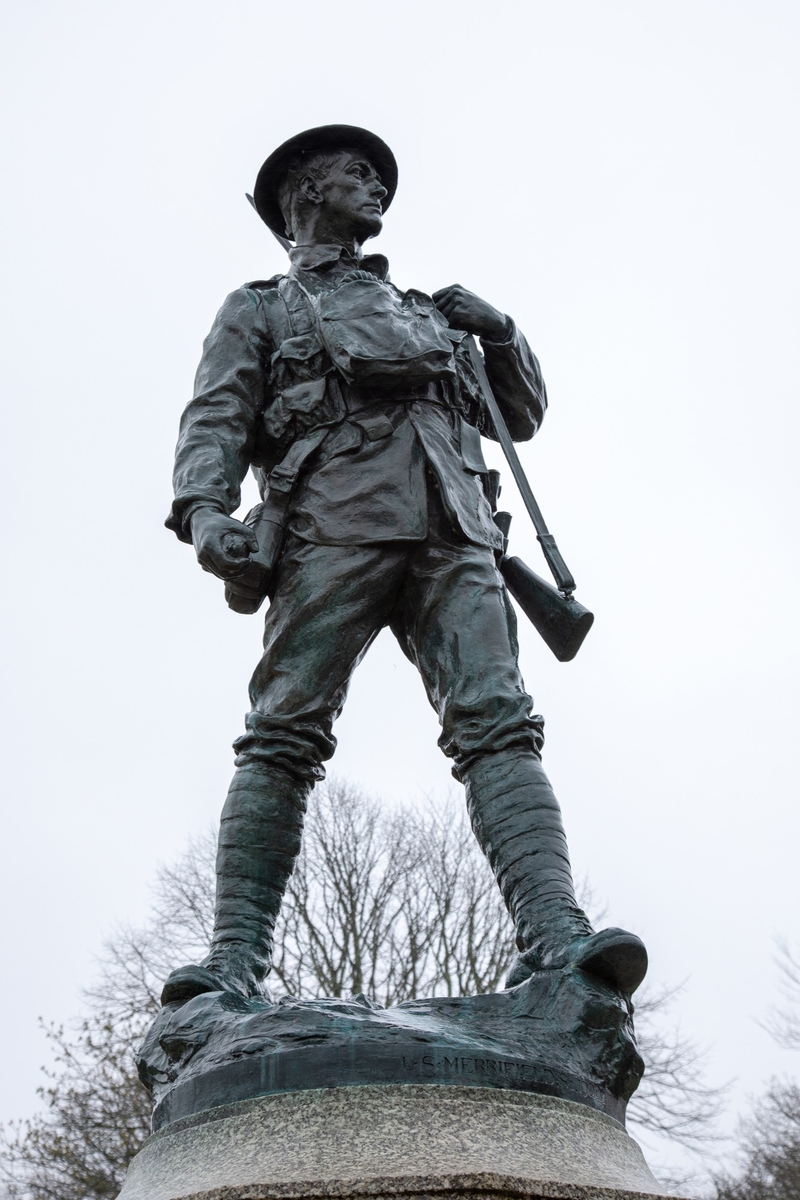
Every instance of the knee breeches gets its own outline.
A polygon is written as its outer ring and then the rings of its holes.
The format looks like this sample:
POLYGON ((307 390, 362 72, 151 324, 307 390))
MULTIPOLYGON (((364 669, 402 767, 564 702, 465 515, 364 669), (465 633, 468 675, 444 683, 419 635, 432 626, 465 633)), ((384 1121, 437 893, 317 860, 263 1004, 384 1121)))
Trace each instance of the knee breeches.
POLYGON ((247 732, 234 743, 239 766, 266 761, 308 781, 324 778, 322 763, 332 756, 336 743, 331 727, 343 708, 351 674, 381 629, 389 624, 407 657, 416 665, 441 724, 440 748, 453 760, 457 778, 478 756, 515 746, 538 753, 543 742, 542 717, 530 715, 532 701, 524 688, 517 664, 516 620, 491 550, 461 541, 440 524, 425 541, 351 546, 317 545, 291 537, 282 556, 275 594, 266 619, 264 653, 250 684, 251 711, 246 719, 247 732))

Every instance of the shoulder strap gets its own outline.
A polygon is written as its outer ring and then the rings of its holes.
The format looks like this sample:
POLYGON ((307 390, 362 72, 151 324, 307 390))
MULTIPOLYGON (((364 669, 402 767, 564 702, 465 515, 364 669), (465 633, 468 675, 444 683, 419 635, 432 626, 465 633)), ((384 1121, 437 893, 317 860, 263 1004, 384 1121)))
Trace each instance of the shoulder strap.
POLYGON ((316 326, 315 315, 309 294, 303 286, 297 280, 290 276, 284 276, 280 281, 278 289, 286 307, 292 336, 299 336, 312 332, 316 326))
POLYGON ((290 313, 285 302, 281 287, 286 277, 277 275, 267 280, 255 280, 244 284, 243 288, 253 294, 254 303, 260 308, 265 319, 273 348, 277 349, 284 340, 293 336, 294 331, 290 313))

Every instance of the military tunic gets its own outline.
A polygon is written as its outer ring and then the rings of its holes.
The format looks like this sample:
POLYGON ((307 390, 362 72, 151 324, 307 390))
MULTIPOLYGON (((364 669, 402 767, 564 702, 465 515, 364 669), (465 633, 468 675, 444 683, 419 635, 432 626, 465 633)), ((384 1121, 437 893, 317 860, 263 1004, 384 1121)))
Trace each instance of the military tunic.
MULTIPOLYGON (((440 746, 454 760, 457 777, 480 755, 513 746, 540 750, 543 720, 534 716, 518 670, 515 619, 494 558, 502 542, 481 485, 480 431, 487 434, 478 385, 458 334, 452 334, 457 376, 420 385, 393 378, 384 386, 349 384, 338 376, 315 329, 314 298, 331 293, 356 270, 387 280, 388 263, 380 254, 356 260, 338 245, 294 248, 289 276, 244 286, 227 298, 205 343, 193 397, 183 415, 175 465, 175 501, 167 523, 183 541, 191 541, 190 519, 198 507, 211 506, 230 515, 240 504, 240 483, 251 466, 263 486, 290 488, 287 535, 266 620, 264 654, 251 683, 247 733, 236 741, 237 765, 267 761, 302 778, 319 779, 336 745, 331 728, 343 705, 351 673, 381 629, 388 624, 419 671, 443 728, 440 746)), ((483 342, 487 373, 515 441, 532 437, 545 413, 546 395, 537 360, 509 318, 503 343, 483 342)))

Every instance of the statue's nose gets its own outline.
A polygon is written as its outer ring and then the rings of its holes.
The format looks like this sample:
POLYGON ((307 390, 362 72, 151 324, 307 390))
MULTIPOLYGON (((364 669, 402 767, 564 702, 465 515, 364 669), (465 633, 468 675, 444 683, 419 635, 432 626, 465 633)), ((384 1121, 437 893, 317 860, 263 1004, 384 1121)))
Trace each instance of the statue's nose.
POLYGON ((375 179, 370 190, 371 194, 378 200, 383 200, 389 192, 387 190, 382 184, 379 179, 375 179))

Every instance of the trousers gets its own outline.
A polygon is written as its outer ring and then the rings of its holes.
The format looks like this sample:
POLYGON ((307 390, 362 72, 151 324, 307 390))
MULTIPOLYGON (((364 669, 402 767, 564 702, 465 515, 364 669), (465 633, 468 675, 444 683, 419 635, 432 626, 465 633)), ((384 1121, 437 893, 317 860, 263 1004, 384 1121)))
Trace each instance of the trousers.
POLYGON ((246 733, 235 742, 237 770, 223 810, 217 860, 217 891, 214 934, 205 967, 214 981, 245 995, 258 995, 272 962, 274 928, 299 847, 308 794, 336 748, 332 727, 343 707, 351 674, 380 630, 388 625, 420 675, 441 724, 440 748, 453 760, 453 774, 465 785, 468 810, 477 839, 487 857, 515 925, 520 956, 512 972, 516 984, 540 967, 565 962, 572 942, 590 937, 592 929, 576 902, 560 809, 540 762, 544 720, 533 714, 519 671, 516 620, 491 549, 468 542, 450 523, 432 478, 427 485, 427 538, 356 546, 320 545, 291 534, 284 551, 265 628, 264 652, 250 685, 252 708, 246 719, 246 733))
POLYGON ((491 549, 472 544, 450 524, 432 477, 428 481, 428 535, 423 541, 387 542, 356 546, 319 545, 289 534, 278 570, 273 598, 266 618, 263 654, 250 683, 251 710, 246 719, 246 732, 234 744, 237 767, 273 766, 309 783, 325 778, 322 764, 332 757, 337 743, 331 730, 343 707, 352 673, 380 631, 389 625, 407 658, 416 666, 441 725, 440 748, 453 762, 453 773, 458 780, 480 756, 513 747, 539 754, 543 743, 543 717, 531 713, 532 703, 519 673, 516 619, 491 549))

